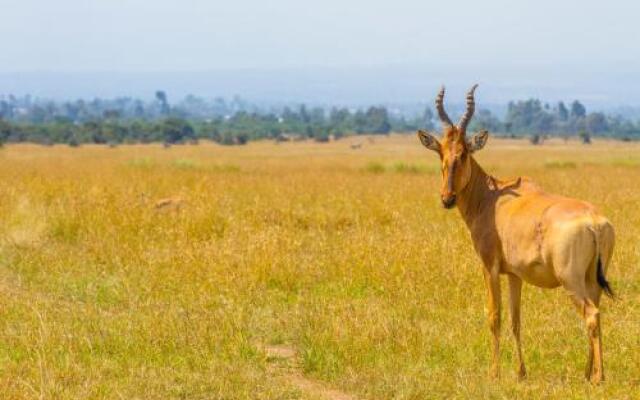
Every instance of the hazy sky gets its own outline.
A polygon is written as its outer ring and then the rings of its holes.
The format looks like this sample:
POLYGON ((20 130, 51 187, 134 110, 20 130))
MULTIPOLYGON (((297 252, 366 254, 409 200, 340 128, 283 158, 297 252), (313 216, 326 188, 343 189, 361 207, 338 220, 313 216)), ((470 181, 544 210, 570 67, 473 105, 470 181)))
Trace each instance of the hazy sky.
POLYGON ((464 81, 477 80, 524 87, 529 84, 570 87, 593 83, 594 88, 612 84, 629 91, 629 80, 639 78, 640 56, 640 1, 562 1, 556 0, 518 1, 510 0, 458 1, 444 0, 435 2, 422 0, 366 1, 328 0, 312 2, 297 0, 170 1, 114 0, 0 0, 2 19, 0 26, 0 73, 49 72, 137 72, 239 70, 281 70, 286 68, 304 72, 332 68, 357 70, 383 68, 414 71, 423 70, 436 80, 440 77, 464 81))

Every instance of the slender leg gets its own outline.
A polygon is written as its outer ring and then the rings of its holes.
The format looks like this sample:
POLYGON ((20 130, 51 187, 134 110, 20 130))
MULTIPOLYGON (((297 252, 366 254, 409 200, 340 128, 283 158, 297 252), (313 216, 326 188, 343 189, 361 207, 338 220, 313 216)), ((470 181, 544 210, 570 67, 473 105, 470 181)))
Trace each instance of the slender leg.
POLYGON ((590 379, 592 383, 597 384, 604 380, 603 363, 600 322, 600 314, 597 306, 591 300, 587 300, 585 308, 585 320, 593 354, 592 366, 590 379))
POLYGON ((485 271, 485 280, 487 288, 488 300, 488 318, 489 326, 493 336, 493 345, 492 362, 490 372, 490 377, 494 378, 498 378, 500 374, 499 367, 499 348, 501 299, 499 275, 498 270, 485 271))
POLYGON ((595 302, 589 299, 581 299, 578 297, 574 297, 574 302, 585 321, 589 343, 589 355, 585 371, 585 377, 594 384, 598 384, 604 380, 603 362, 601 338, 600 321, 599 309, 595 302))
POLYGON ((589 358, 591 362, 591 374, 590 376, 593 383, 598 383, 604 380, 603 355, 601 337, 600 318, 599 307, 602 290, 596 282, 588 282, 587 286, 588 298, 587 302, 588 304, 585 314, 591 316, 591 321, 585 316, 587 324, 587 328, 590 338, 594 336, 593 343, 590 349, 590 353, 589 358), (593 333, 589 330, 590 324, 596 327, 592 329, 593 333))
POLYGON ((589 338, 589 353, 585 369, 585 378, 586 380, 590 380, 593 370, 594 353, 593 348, 592 342, 589 338))
POLYGON ((526 370, 522 354, 520 333, 521 327, 520 319, 521 297, 522 280, 517 276, 509 274, 508 278, 510 293, 510 304, 511 324, 513 335, 515 340, 518 360, 518 378, 522 379, 526 377, 526 370))

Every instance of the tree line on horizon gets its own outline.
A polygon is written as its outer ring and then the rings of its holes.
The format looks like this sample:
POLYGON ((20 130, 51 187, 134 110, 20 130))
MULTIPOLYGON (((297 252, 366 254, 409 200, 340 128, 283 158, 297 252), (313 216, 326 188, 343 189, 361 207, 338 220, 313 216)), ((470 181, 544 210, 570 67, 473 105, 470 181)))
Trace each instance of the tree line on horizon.
MULTIPOLYGON (((217 98, 210 101, 190 95, 176 104, 170 104, 165 91, 157 91, 153 102, 130 98, 82 100, 59 102, 34 99, 29 96, 19 98, 14 96, 0 97, 0 143, 28 142, 46 144, 64 143, 74 146, 87 143, 106 144, 162 142, 166 144, 193 143, 205 138, 226 145, 243 144, 250 140, 267 139, 281 140, 312 139, 323 142, 349 135, 370 134, 387 134, 391 132, 414 132, 419 129, 434 130, 438 123, 431 107, 426 107, 423 113, 408 117, 397 112, 391 112, 386 106, 372 106, 365 108, 334 107, 330 108, 315 107, 309 108, 304 104, 265 110, 238 97, 228 100, 217 98)), ((487 129, 499 135, 514 137, 528 137, 535 143, 545 136, 581 136, 586 143, 591 136, 604 136, 626 140, 640 140, 640 122, 600 112, 588 112, 582 103, 576 100, 567 105, 563 101, 552 106, 537 99, 513 101, 508 104, 506 115, 501 119, 486 109, 478 109, 469 130, 487 129)))

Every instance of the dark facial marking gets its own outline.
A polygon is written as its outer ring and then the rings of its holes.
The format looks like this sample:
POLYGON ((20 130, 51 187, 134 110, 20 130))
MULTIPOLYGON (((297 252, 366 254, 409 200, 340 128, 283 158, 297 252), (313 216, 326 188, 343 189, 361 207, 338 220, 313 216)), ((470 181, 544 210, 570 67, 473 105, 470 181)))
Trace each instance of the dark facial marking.
POLYGON ((448 178, 447 183, 447 190, 451 193, 455 192, 454 191, 454 183, 455 171, 458 163, 458 159, 454 159, 452 163, 449 166, 448 178))

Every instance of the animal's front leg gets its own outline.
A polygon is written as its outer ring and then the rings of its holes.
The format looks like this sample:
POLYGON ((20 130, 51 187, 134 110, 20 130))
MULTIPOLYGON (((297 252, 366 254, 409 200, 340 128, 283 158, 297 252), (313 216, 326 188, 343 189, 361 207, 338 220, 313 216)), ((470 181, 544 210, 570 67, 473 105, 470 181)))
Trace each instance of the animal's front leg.
POLYGON ((492 340, 493 344, 492 363, 490 371, 490 377, 494 378, 498 378, 500 374, 499 357, 499 347, 501 316, 501 295, 499 275, 497 268, 489 270, 485 269, 484 272, 488 300, 487 304, 488 310, 488 318, 489 326, 493 336, 492 340))
POLYGON ((520 322, 521 296, 522 280, 517 276, 509 274, 508 277, 510 293, 510 309, 512 330, 516 345, 516 349, 518 361, 518 378, 522 379, 526 377, 526 370, 522 354, 520 332, 521 323, 520 322))

